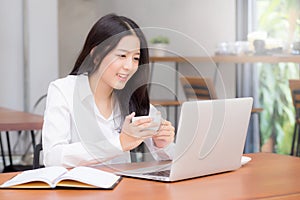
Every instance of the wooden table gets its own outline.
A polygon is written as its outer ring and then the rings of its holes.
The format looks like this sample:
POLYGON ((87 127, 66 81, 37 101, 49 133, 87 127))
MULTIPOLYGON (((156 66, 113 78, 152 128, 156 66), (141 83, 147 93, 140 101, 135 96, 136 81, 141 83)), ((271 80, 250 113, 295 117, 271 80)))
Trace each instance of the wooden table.
POLYGON ((11 149, 10 144, 10 139, 9 135, 11 132, 9 131, 30 131, 31 134, 33 147, 35 146, 35 141, 34 130, 41 130, 42 128, 43 122, 43 118, 42 116, 29 113, 20 111, 17 111, 1 107, 0 108, 0 139, 1 151, 3 160, 3 164, 5 168, 4 171, 13 171, 13 165, 11 149), (8 148, 9 160, 9 165, 7 166, 5 161, 2 140, 1 135, 1 131, 6 132, 6 136, 8 148))
MULTIPOLYGON (((130 178, 124 178, 114 190, 70 190, 65 189, 41 190, 17 190, 5 189, 0 192, 0 199, 63 199, 112 199, 133 200, 137 199, 141 200, 154 199, 172 200, 181 199, 197 200, 202 199, 286 199, 300 199, 300 158, 275 154, 259 153, 254 154, 246 154, 252 158, 250 162, 236 171, 192 179, 173 183, 166 183, 130 178)), ((14 176, 16 172, 12 173, 8 173, 0 174, 0 184, 14 176)))

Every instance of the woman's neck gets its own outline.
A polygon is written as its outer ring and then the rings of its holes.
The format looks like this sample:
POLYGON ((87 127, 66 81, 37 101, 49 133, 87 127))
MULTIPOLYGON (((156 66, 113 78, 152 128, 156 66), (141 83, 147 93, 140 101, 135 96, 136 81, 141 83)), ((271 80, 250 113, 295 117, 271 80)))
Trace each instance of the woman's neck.
POLYGON ((96 77, 92 75, 92 76, 89 77, 89 81, 90 85, 94 98, 96 105, 99 111, 106 119, 109 118, 112 113, 113 109, 112 100, 112 96, 113 88, 112 88, 106 84, 96 77))

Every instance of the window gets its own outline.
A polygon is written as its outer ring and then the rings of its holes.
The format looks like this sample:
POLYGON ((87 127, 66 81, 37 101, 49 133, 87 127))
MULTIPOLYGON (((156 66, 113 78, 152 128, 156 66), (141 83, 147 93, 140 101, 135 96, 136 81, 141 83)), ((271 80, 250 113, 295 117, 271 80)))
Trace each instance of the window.
MULTIPOLYGON (((292 63, 284 63, 274 64, 260 63, 262 64, 257 64, 259 80, 259 101, 264 110, 261 114, 260 129, 262 136, 263 150, 271 146, 271 151, 283 154, 290 154, 291 143, 294 125, 295 115, 288 83, 288 79, 299 79, 299 65, 292 63)), ((265 48, 269 50, 264 53, 273 54, 291 54, 290 44, 300 39, 300 9, 299 0, 256 0, 254 6, 255 11, 253 17, 254 24, 256 24, 254 30, 267 32, 267 37, 265 41, 265 48)))

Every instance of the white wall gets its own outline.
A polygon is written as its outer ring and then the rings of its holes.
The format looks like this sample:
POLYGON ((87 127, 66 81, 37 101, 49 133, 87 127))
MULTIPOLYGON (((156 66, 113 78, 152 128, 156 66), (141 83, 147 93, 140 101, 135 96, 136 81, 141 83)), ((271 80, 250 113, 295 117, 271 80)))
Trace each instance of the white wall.
POLYGON ((88 32, 92 26, 100 17, 104 15, 107 9, 105 4, 99 7, 99 8, 95 6, 98 0, 71 0, 58 0, 58 7, 59 41, 59 74, 61 78, 69 74, 74 65, 76 59, 83 45, 86 35, 87 37, 88 32))
MULTIPOLYGON (((151 1, 143 0, 138 1, 134 0, 121 1, 119 0, 111 0, 111 8, 110 12, 114 12, 120 15, 124 15, 133 19, 142 27, 159 27, 166 28, 181 32, 194 39, 206 48, 209 54, 214 54, 215 45, 219 42, 224 41, 235 41, 235 0, 219 1, 221 0, 191 0, 187 1, 177 0, 163 0, 165 1, 155 0, 151 1)), ((186 53, 186 55, 195 56, 200 55, 194 53, 194 50, 180 41, 173 41, 171 37, 172 48, 186 53)), ((103 0, 99 2, 99 7, 104 4, 103 0)))
POLYGON ((31 110, 34 103, 41 95, 46 93, 49 82, 58 77, 58 51, 57 0, 47 0, 41 1, 37 0, 15 1, 5 0, 1 1, 0 12, 0 26, 1 28, 0 35, 0 92, 1 96, 0 101, 0 106, 21 110, 31 110))
POLYGON ((24 101, 23 98, 24 94, 23 83, 24 82, 23 75, 23 65, 24 67, 23 57, 23 6, 21 1, 2 0, 0 8, 0 74, 0 106, 5 107, 17 109, 23 109, 24 105, 24 101))
POLYGON ((27 78, 25 98, 27 105, 26 109, 31 110, 34 104, 39 97, 47 93, 48 86, 51 81, 57 79, 59 66, 58 61, 58 11, 57 0, 27 0, 25 6, 25 14, 26 24, 25 28, 26 38, 25 54, 27 61, 26 78, 27 78))

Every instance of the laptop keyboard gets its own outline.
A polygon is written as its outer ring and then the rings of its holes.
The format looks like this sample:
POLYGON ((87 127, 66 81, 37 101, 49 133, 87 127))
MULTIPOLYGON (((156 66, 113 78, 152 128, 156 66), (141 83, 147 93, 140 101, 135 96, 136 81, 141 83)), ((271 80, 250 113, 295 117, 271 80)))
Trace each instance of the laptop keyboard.
POLYGON ((144 173, 144 175, 160 176, 165 177, 169 177, 170 173, 170 170, 162 170, 164 171, 159 171, 147 173, 144 173))

